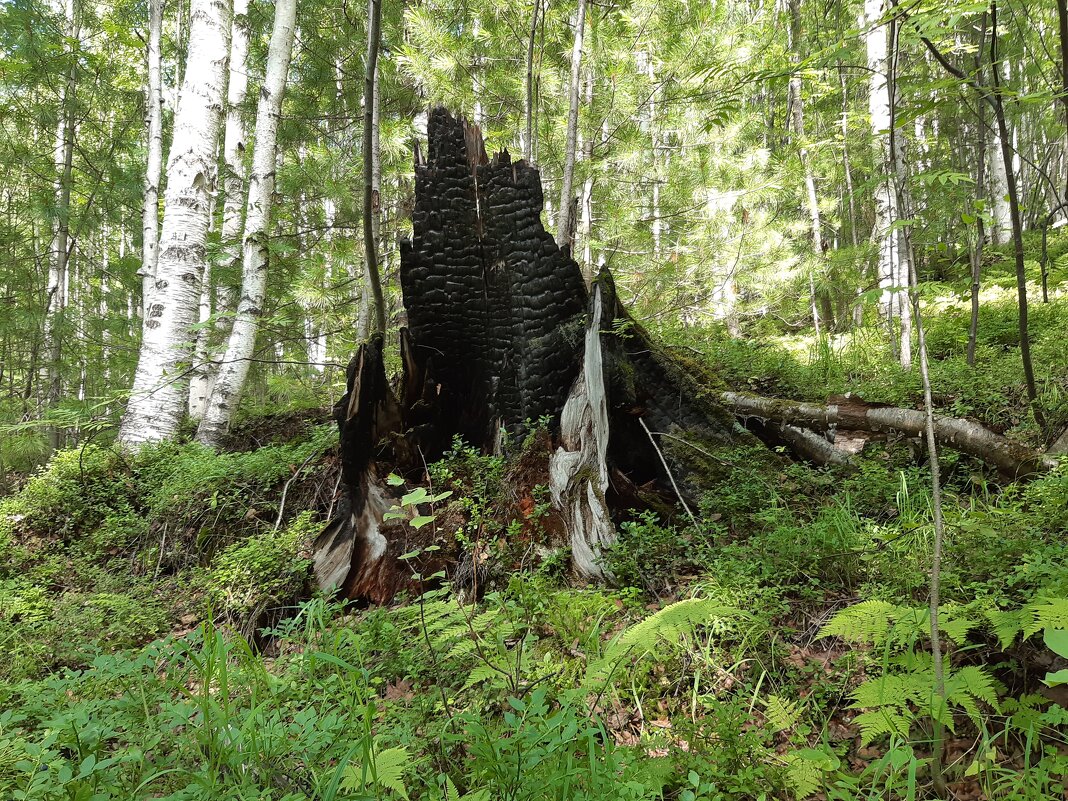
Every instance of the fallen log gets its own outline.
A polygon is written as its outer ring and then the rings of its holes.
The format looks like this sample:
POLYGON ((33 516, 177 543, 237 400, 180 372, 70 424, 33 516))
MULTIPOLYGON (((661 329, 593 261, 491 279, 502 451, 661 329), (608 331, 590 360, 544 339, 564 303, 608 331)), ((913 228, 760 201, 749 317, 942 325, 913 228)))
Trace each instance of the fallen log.
MULTIPOLYGON (((856 397, 846 397, 835 403, 823 404, 776 399, 736 392, 724 392, 719 395, 723 403, 741 417, 754 417, 782 424, 823 431, 843 429, 922 436, 926 429, 926 415, 921 411, 870 403, 856 397)), ((939 444, 967 453, 998 469, 1005 477, 1013 480, 1044 472, 1056 466, 1056 457, 1036 451, 996 433, 974 422, 959 418, 935 415, 935 437, 939 444)))
POLYGON ((416 151, 413 238, 401 244, 400 284, 409 327, 400 331, 401 376, 393 385, 386 378, 382 336, 361 346, 349 366, 347 392, 333 410, 341 435, 343 502, 312 548, 316 577, 321 588, 338 587, 345 597, 385 603, 399 591, 419 589, 422 578, 442 571, 459 582, 457 566, 476 562, 445 526, 439 528, 431 505, 400 509, 403 492, 387 478, 394 473, 412 486, 427 482, 427 465, 441 457, 457 436, 484 453, 500 453, 508 441, 520 442, 531 421, 548 418, 551 442, 545 450, 537 482, 548 486, 563 542, 545 544, 570 546, 575 573, 589 578, 605 576, 601 552, 615 540, 616 524, 635 508, 673 509, 677 498, 695 502, 713 483, 730 481, 731 461, 716 454, 748 447, 755 453, 748 461, 775 458, 705 389, 709 376, 658 345, 619 303, 610 273, 602 271, 588 291, 577 264, 542 226, 542 192, 538 170, 503 153, 488 159, 479 130, 437 108, 429 116, 426 161, 416 151), (414 515, 435 522, 413 525, 414 515))

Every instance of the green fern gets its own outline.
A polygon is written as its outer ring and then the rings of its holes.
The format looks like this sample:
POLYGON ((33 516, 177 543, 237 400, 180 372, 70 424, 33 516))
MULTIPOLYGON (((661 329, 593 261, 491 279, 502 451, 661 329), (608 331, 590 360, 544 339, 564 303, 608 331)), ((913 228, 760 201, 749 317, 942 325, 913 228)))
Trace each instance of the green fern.
POLYGON ((910 730, 920 716, 936 719, 954 732, 953 709, 960 709, 978 728, 982 725, 981 703, 999 712, 999 701, 993 678, 982 668, 971 666, 953 671, 946 667, 945 682, 946 696, 944 700, 935 694, 929 655, 916 655, 911 661, 913 669, 907 672, 888 674, 865 681, 854 690, 852 708, 865 710, 852 721, 860 728, 862 744, 866 745, 882 735, 895 735, 906 739, 910 730))
POLYGON ((636 660, 658 653, 658 647, 676 643, 685 635, 692 633, 697 626, 708 626, 715 632, 726 632, 734 622, 748 616, 741 609, 721 604, 717 599, 689 598, 670 605, 619 633, 606 648, 603 658, 591 662, 582 687, 587 690, 595 689, 597 684, 606 680, 623 660, 629 658, 636 660))
POLYGON ((1028 621, 1029 617, 1025 610, 1006 611, 995 609, 986 609, 984 614, 1000 644, 1003 649, 1009 647, 1028 621))
POLYGON ((765 723, 772 732, 780 732, 792 729, 800 720, 803 710, 803 704, 797 701, 791 701, 776 695, 770 695, 765 702, 765 723))
POLYGON ((656 652, 657 644, 675 642, 685 634, 691 632, 697 625, 707 625, 720 632, 724 632, 730 622, 736 620, 744 614, 737 608, 723 605, 712 599, 692 598, 676 602, 648 617, 619 634, 608 647, 605 657, 614 659, 636 650, 641 655, 656 652))
POLYGON ((805 748, 785 753, 782 757, 785 763, 785 777, 787 785, 796 798, 801 799, 811 796, 821 788, 825 775, 840 768, 840 760, 834 755, 824 750, 813 748, 805 748))
POLYGON ((444 801, 489 801, 490 791, 486 789, 475 791, 460 795, 452 779, 446 774, 443 781, 444 801))
POLYGON ((1044 598, 1024 607, 1022 611, 1025 621, 1022 631, 1025 638, 1029 637, 1040 631, 1048 629, 1068 629, 1068 598, 1044 598))
POLYGON ((868 600, 841 610, 822 628, 819 634, 820 638, 835 636, 852 643, 877 645, 885 642, 891 631, 893 623, 900 618, 905 608, 879 600, 868 600))
POLYGON ((395 747, 372 752, 372 764, 365 766, 354 763, 347 766, 344 772, 341 787, 346 790, 355 791, 385 789, 408 801, 409 797, 403 778, 404 773, 413 765, 413 761, 407 749, 400 747, 395 747))

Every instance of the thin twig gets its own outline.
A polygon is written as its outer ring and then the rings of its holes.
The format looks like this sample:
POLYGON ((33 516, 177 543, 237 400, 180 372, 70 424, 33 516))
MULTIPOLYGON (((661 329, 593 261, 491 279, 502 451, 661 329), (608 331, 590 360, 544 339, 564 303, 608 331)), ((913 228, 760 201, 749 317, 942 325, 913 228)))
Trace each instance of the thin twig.
POLYGON ((291 484, 300 475, 303 470, 319 453, 313 451, 287 481, 284 486, 280 502, 278 514, 274 527, 275 532, 279 529, 282 521, 286 497, 291 484))
POLYGON ((666 460, 652 433, 645 423, 643 419, 639 417, 638 421, 648 436, 663 466, 674 489, 680 503, 687 514, 690 518, 695 528, 699 527, 696 519, 689 507, 686 503, 666 460))

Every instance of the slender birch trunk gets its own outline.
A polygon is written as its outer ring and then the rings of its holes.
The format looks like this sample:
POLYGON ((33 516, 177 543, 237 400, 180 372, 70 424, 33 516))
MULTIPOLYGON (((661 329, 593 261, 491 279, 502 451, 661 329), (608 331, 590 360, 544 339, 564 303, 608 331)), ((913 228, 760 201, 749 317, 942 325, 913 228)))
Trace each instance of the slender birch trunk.
POLYGON ((196 435, 197 442, 213 447, 218 445, 231 420, 247 378, 260 318, 265 303, 271 206, 274 192, 277 163, 276 139, 282 101, 292 53, 295 27, 296 0, 277 0, 266 71, 257 106, 255 139, 244 228, 241 296, 225 354, 212 387, 212 392, 196 435))
POLYGON ((162 126, 162 68, 161 45, 163 18, 162 0, 149 0, 148 36, 146 52, 147 73, 145 93, 146 97, 146 124, 147 154, 143 201, 142 228, 143 239, 141 275, 142 281, 142 309, 151 306, 155 283, 159 249, 159 197, 162 166, 163 137, 162 126))
MULTIPOLYGON (((592 134, 586 138, 582 146, 582 153, 586 166, 586 175, 582 186, 580 204, 580 227, 583 250, 581 269, 588 285, 593 281, 594 273, 592 250, 592 220, 593 176, 592 163, 594 152, 594 138, 592 134)), ((593 102, 594 82, 592 74, 587 74, 586 79, 586 87, 585 98, 587 107, 591 107, 593 102)))
MULTIPOLYGON (((892 228, 895 220, 899 218, 897 196, 894 185, 894 159, 891 147, 890 128, 892 124, 890 94, 888 79, 888 30, 882 19, 884 5, 882 0, 865 0, 863 20, 869 78, 869 114, 875 153, 875 164, 882 177, 874 192, 875 218, 872 236, 878 245, 877 278, 882 291, 881 304, 890 332, 894 334, 894 320, 899 317, 904 293, 899 279, 902 274, 897 234, 892 228)), ((899 341, 891 335, 891 342, 895 355, 899 355, 899 341)))
MULTIPOLYGON (((1065 117, 1066 133, 1068 133, 1068 0, 1057 0, 1059 48, 1060 61, 1061 95, 1060 101, 1064 110, 1065 117)), ((1062 172, 1065 172, 1064 168, 1068 161, 1065 157, 1065 152, 1068 148, 1068 135, 1062 141, 1061 160, 1062 172)), ((1062 174, 1063 185, 1065 189, 1064 199, 1068 202, 1068 174, 1062 174)))
MULTIPOLYGON (((970 313, 969 334, 966 353, 966 360, 969 367, 974 367, 976 353, 980 305, 981 273, 983 252, 986 236, 983 211, 977 208, 975 214, 975 242, 970 254, 970 313)), ((977 108, 975 145, 976 183, 977 201, 983 201, 986 196, 986 131, 987 125, 986 104, 980 101, 977 108)), ((984 13, 976 58, 976 81, 982 83, 982 64, 985 42, 987 18, 984 13)))
POLYGON ((229 0, 192 0, 188 57, 174 124, 174 133, 168 164, 162 229, 153 302, 145 312, 144 335, 129 403, 120 428, 119 440, 128 447, 175 437, 187 406, 190 329, 196 317, 202 272, 206 258, 206 238, 216 174, 216 151, 221 120, 229 45, 231 6, 229 0))
POLYGON ((220 255, 215 265, 209 260, 205 261, 201 284, 197 332, 189 394, 189 417, 195 421, 201 418, 209 400, 218 366, 223 357, 238 299, 235 289, 230 283, 217 283, 215 288, 216 310, 221 313, 214 326, 225 344, 209 359, 209 340, 212 334, 206 324, 211 317, 213 292, 212 275, 214 267, 228 268, 240 263, 242 254, 241 239, 247 179, 247 134, 242 107, 247 96, 249 35, 247 16, 248 0, 234 0, 230 45, 221 183, 223 206, 220 255))
MULTIPOLYGON (((1002 245, 1012 241, 1013 231, 1012 214, 1009 197, 1009 174, 1013 161, 1011 156, 1007 161, 1002 157, 1003 149, 1002 131, 996 123, 988 128, 988 140, 986 149, 990 159, 988 166, 989 186, 989 196, 992 214, 990 230, 992 242, 996 245, 1002 245)), ((996 62, 991 64, 992 81, 996 84, 1000 82, 1003 74, 1001 66, 996 62)), ((1008 139, 1008 131, 1006 127, 1006 143, 1011 154, 1012 149, 1008 139)))
POLYGON ((1001 156, 1002 150, 1002 140, 998 129, 995 124, 987 129, 988 139, 986 149, 989 158, 988 169, 988 193, 992 214, 990 230, 992 242, 996 245, 1004 245, 1012 240, 1012 220, 1009 200, 1008 177, 1005 163, 1001 156))
MULTIPOLYGON (((371 170, 372 206, 371 227, 377 261, 374 265, 374 273, 381 276, 384 259, 381 230, 382 224, 382 216, 381 189, 382 179, 380 134, 381 130, 380 117, 381 106, 380 97, 380 77, 381 71, 376 64, 374 73, 373 88, 371 140, 371 170)), ((363 296, 368 299, 367 306, 374 290, 371 281, 371 271, 365 271, 363 278, 363 296)))
POLYGON ((561 199, 558 214, 556 241, 559 247, 570 250, 572 243, 573 216, 574 212, 573 191, 574 168, 576 155, 578 119, 581 84, 581 66, 587 4, 587 0, 578 0, 575 32, 571 60, 571 75, 569 89, 569 110, 567 123, 565 151, 561 185, 561 199))
POLYGON ((1010 143, 1010 136, 1005 113, 998 52, 997 11, 996 2, 991 1, 991 28, 992 104, 999 137, 1009 205, 1018 295, 1018 325, 1021 357, 1028 397, 1034 417, 1040 427, 1045 427, 1045 418, 1038 402, 1037 388, 1031 355, 1028 322, 1028 303, 1022 221, 1018 191, 1012 167, 1013 155, 1010 143))
MULTIPOLYGON (((897 82, 898 62, 900 55, 899 25, 896 20, 889 23, 892 42, 892 59, 888 64, 889 93, 891 108, 889 135, 893 172, 894 189, 899 219, 911 220, 912 208, 912 196, 908 183, 908 174, 904 138, 897 133, 897 82)), ((898 350, 899 363, 904 370, 912 370, 912 311, 907 289, 912 274, 915 270, 915 256, 911 240, 911 230, 907 227, 901 227, 895 232, 898 239, 898 258, 895 264, 895 285, 902 288, 898 294, 899 339, 898 350)))

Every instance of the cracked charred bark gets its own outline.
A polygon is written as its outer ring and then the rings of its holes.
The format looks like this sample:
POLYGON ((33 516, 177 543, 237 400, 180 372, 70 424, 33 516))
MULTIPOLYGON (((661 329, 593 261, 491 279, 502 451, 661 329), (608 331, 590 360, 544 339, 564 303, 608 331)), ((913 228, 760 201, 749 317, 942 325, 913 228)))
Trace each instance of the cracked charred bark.
POLYGON ((721 447, 762 446, 703 390, 693 365, 683 363, 656 344, 619 303, 610 274, 602 272, 588 293, 578 265, 541 225, 542 191, 538 172, 524 161, 512 162, 507 152, 488 159, 479 131, 438 108, 429 115, 427 160, 416 155, 416 191, 412 240, 402 244, 400 279, 409 325, 400 335, 401 376, 394 386, 386 378, 380 334, 359 349, 348 369, 348 392, 334 409, 340 429, 345 495, 340 512, 316 541, 314 559, 319 585, 339 587, 345 597, 384 602, 415 584, 411 574, 454 570, 461 547, 452 541, 407 563, 397 557, 443 539, 430 525, 415 531, 403 520, 384 518, 401 494, 383 480, 392 471, 417 484, 424 479, 426 464, 441 457, 456 435, 487 452, 500 451, 506 431, 514 442, 530 422, 549 417, 554 443, 543 454, 553 500, 579 575, 602 576, 601 548, 615 539, 615 519, 637 505, 673 506, 677 492, 692 500, 700 494, 702 475, 695 465, 721 447))

